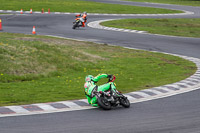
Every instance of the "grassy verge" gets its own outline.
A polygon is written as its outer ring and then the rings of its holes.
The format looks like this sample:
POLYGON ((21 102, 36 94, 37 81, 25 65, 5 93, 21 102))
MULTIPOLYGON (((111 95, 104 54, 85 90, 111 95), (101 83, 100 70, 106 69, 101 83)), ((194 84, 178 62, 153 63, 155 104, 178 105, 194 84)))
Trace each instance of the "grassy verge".
POLYGON ((9 13, 0 13, 0 15, 12 15, 9 13))
POLYGON ((148 2, 157 3, 170 4, 183 5, 196 6, 200 6, 200 1, 198 0, 125 0, 127 1, 142 2, 148 2))
MULTIPOLYGON (((1 38, 0 39, 0 106, 8 105, 25 104, 58 101, 76 99, 85 98, 83 90, 84 80, 85 76, 89 74, 94 75, 101 73, 115 74, 117 78, 116 82, 118 89, 125 93, 126 92, 134 91, 153 87, 175 82, 184 79, 194 73, 196 69, 195 64, 180 58, 169 55, 138 50, 132 50, 118 47, 96 44, 88 42, 83 42, 39 36, 35 36, 20 34, 0 33, 1 38)), ((103 79, 99 84, 106 82, 103 79)))
POLYGON ((0 0, 0 10, 17 10, 19 11, 21 9, 29 11, 31 7, 33 10, 34 11, 41 11, 42 7, 46 11, 50 8, 51 11, 54 12, 81 12, 86 11, 90 13, 110 13, 133 14, 137 13, 142 14, 146 14, 169 13, 179 13, 182 11, 169 10, 165 9, 151 8, 141 7, 131 6, 112 4, 108 4, 93 2, 84 1, 80 0, 34 0, 17 0, 19 1, 13 0, 0 0))
POLYGON ((0 15, 6 15, 10 13, 8 13, 0 13, 0 15))
POLYGON ((117 20, 105 22, 101 23, 102 25, 110 27, 115 27, 119 28, 132 29, 136 30, 147 31, 150 33, 168 35, 178 36, 191 37, 195 37, 199 38, 200 36, 200 20, 199 18, 195 19, 197 18, 193 19, 131 19, 117 20))

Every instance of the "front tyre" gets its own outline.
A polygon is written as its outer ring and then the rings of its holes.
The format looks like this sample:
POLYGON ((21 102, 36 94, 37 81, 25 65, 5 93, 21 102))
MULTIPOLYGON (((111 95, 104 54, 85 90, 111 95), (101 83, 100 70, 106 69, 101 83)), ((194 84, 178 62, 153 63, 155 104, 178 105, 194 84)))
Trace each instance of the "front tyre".
POLYGON ((102 97, 98 97, 97 102, 98 100, 98 105, 105 110, 110 110, 111 109, 111 105, 110 102, 106 101, 108 100, 102 97))
POLYGON ((80 23, 76 22, 73 26, 72 29, 76 29, 77 26, 78 28, 78 24, 80 23))
POLYGON ((120 103, 123 107, 128 108, 130 107, 130 103, 128 99, 126 97, 122 97, 120 100, 120 103))

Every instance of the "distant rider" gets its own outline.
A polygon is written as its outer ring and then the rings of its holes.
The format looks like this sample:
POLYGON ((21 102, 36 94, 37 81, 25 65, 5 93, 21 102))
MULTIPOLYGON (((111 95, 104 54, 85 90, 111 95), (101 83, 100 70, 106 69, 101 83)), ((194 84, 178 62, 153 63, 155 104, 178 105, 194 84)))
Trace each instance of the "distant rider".
POLYGON ((87 22, 87 12, 83 12, 83 14, 80 14, 76 15, 76 17, 80 17, 80 20, 82 24, 82 25, 80 26, 85 27, 85 23, 87 22))
POLYGON ((109 82, 105 84, 98 86, 94 84, 97 83, 100 79, 104 78, 108 78, 110 80, 108 81, 112 81, 113 77, 112 75, 104 74, 100 74, 98 75, 95 77, 94 77, 91 75, 86 76, 85 81, 84 87, 85 89, 85 94, 88 100, 88 103, 92 105, 93 106, 98 106, 97 102, 97 98, 95 96, 95 92, 98 92, 96 91, 101 92, 99 91, 103 92, 107 91, 111 88, 116 88, 114 83, 112 82, 109 82))

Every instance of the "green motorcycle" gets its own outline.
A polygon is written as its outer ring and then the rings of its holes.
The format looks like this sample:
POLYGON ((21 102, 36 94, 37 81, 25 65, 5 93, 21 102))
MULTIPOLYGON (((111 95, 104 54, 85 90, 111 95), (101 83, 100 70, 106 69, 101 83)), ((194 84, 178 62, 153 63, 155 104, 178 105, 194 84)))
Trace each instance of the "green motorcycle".
MULTIPOLYGON (((116 89, 115 87, 109 87, 111 88, 107 91, 106 92, 102 91, 97 91, 96 90, 95 95, 97 98, 97 102, 99 106, 100 107, 104 109, 105 110, 109 110, 113 107, 116 107, 121 105, 126 108, 129 108, 130 107, 130 103, 128 99, 123 94, 117 90, 116 89)), ((114 80, 117 78, 114 76, 113 75, 113 79, 110 81, 109 82, 111 85, 114 84, 114 80)))

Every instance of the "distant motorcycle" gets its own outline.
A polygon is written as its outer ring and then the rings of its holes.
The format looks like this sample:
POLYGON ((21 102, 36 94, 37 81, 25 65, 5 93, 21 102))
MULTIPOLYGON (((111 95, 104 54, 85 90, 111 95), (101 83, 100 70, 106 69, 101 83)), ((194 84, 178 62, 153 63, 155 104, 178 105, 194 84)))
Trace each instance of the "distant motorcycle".
MULTIPOLYGON (((104 92, 103 91, 95 92, 96 98, 97 96, 98 105, 102 108, 106 110, 110 110, 112 107, 116 107, 120 105, 121 105, 126 108, 129 108, 130 107, 130 103, 128 99, 120 92, 115 89, 109 89, 108 91, 104 92)), ((113 81, 117 78, 114 76, 112 81, 108 81, 111 82, 115 82, 113 81)))
POLYGON ((82 23, 81 19, 83 18, 77 18, 76 18, 74 23, 73 21, 73 25, 72 29, 75 29, 82 26, 81 21, 82 23))

